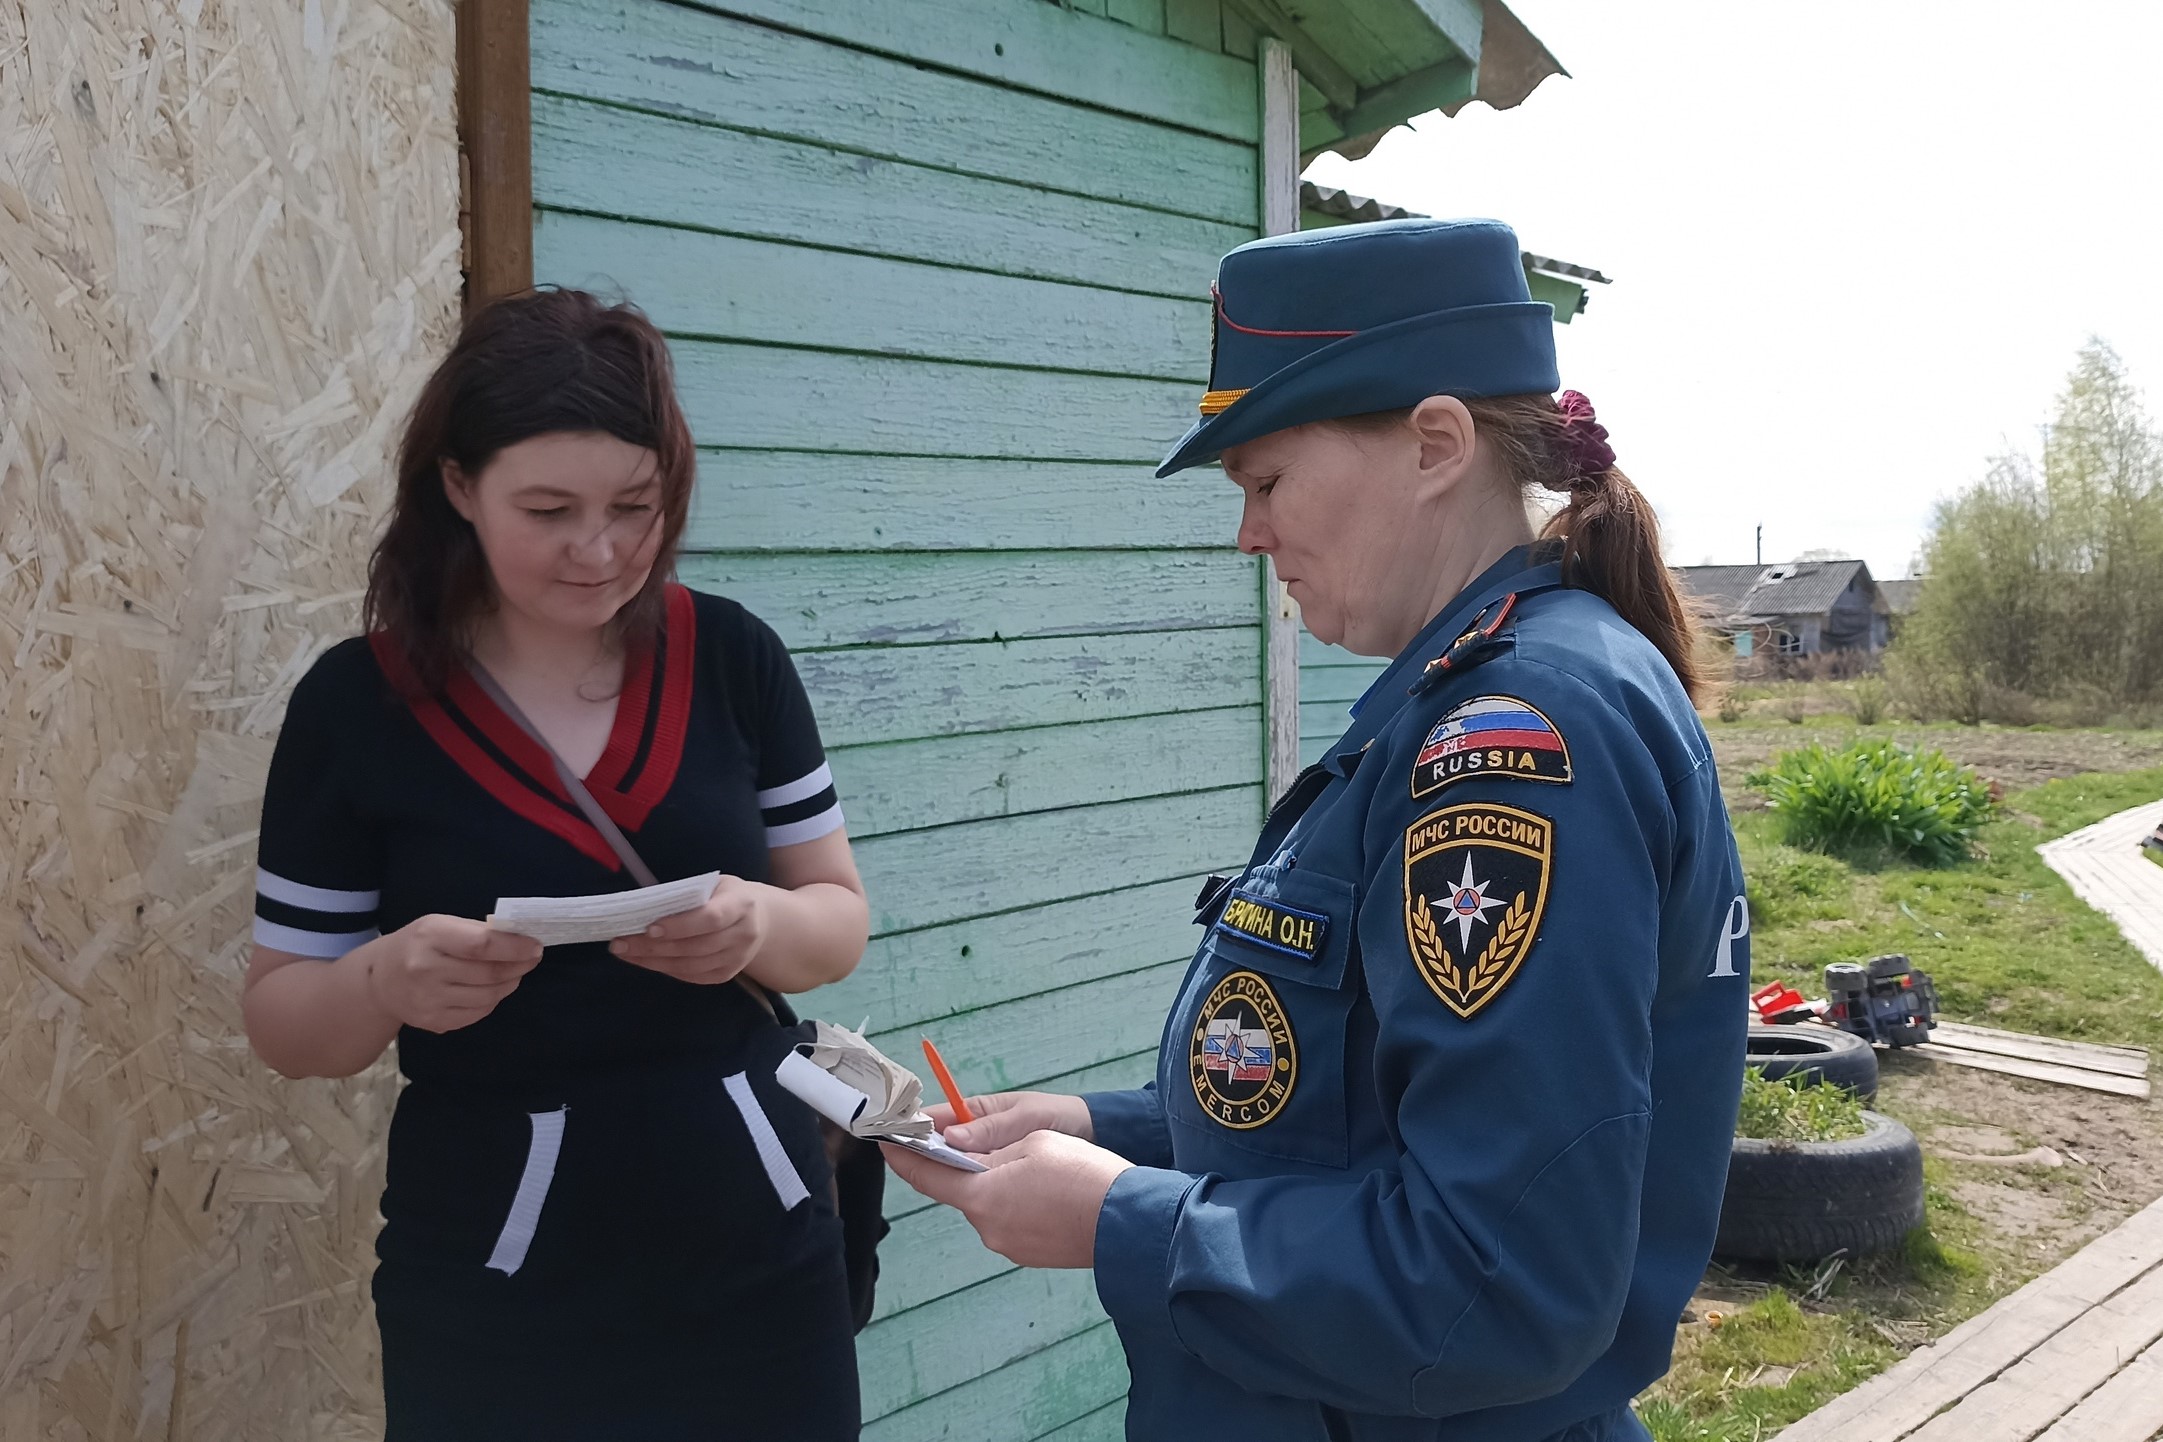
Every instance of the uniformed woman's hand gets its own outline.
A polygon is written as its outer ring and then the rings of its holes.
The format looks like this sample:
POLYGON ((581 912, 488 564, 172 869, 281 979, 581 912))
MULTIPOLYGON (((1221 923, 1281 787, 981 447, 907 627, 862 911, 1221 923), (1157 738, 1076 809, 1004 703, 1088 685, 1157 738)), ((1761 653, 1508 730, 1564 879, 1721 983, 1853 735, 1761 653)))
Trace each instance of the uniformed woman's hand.
POLYGON ((490 928, 485 923, 464 917, 435 914, 416 919, 387 939, 396 943, 371 962, 367 975, 368 991, 377 1005, 404 1025, 440 1034, 468 1026, 489 1015, 541 959, 542 943, 531 938, 490 928))
POLYGON ((1014 1144, 1037 1130, 1059 1132, 1088 1141, 1094 1140, 1093 1124, 1086 1102, 1077 1096, 1035 1092, 1012 1092, 966 1098, 968 1109, 976 1120, 964 1125, 951 1125, 954 1115, 951 1107, 943 1103, 926 1109, 949 1143, 964 1151, 983 1154, 1014 1144))
POLYGON ((965 1173, 895 1145, 881 1146, 891 1169, 919 1193, 960 1210, 978 1233, 985 1246, 1019 1265, 1042 1268, 1085 1268, 1093 1265, 1096 1230, 1105 1197, 1118 1176, 1133 1165, 1114 1153, 1062 1132, 1037 1131, 985 1158, 992 1170, 979 1174, 965 1173))
POLYGON ((763 884, 723 874, 708 900, 697 908, 667 917, 651 925, 642 935, 616 939, 609 948, 620 959, 694 984, 717 984, 731 981, 756 959, 771 929, 766 902, 773 889, 763 884))

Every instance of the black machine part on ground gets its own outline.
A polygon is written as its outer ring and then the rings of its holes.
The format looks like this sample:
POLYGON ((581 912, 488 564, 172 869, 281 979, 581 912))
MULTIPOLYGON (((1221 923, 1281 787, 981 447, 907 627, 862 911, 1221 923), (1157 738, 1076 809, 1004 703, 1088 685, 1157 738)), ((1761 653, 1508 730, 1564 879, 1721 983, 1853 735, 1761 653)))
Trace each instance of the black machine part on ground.
POLYGON ((1736 1138, 1713 1252, 1722 1258, 1772 1262, 1812 1262, 1837 1255, 1853 1257, 1894 1250, 1924 1218, 1924 1192, 1921 1151, 1915 1136, 1903 1124, 1875 1112, 1863 1113, 1869 1130, 1861 1137, 1829 1142, 1773 1142, 1736 1138))
POLYGON ((1878 1087, 1878 1061, 1871 1044, 1854 1035, 1826 1025, 1771 1024, 1753 1023, 1748 1027, 1745 1064, 1772 1080, 1789 1079, 1796 1085, 1824 1084, 1840 1087, 1867 1104, 1875 1099, 1878 1087))
POLYGON ((1827 965, 1824 975, 1827 1003, 1824 1020, 1872 1043, 1896 1047, 1915 1045, 1927 1041, 1935 1024, 1937 997, 1932 979, 1901 954, 1876 957, 1866 964, 1838 963, 1827 965))

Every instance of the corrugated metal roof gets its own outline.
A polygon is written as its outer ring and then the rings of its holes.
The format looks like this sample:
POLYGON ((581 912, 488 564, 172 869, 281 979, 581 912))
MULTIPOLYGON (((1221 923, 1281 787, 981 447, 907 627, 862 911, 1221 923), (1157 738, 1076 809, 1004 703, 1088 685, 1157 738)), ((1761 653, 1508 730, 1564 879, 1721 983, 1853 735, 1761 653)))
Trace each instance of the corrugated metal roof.
POLYGON ((1877 589, 1863 561, 1855 559, 1785 562, 1769 566, 1699 566, 1675 568, 1675 575, 1686 591, 1708 602, 1723 620, 1734 621, 1827 613, 1859 575, 1877 589))
MULTIPOLYGON (((1425 214, 1303 179, 1301 183, 1301 208, 1355 223, 1408 218, 1423 218, 1425 214)), ((1599 284, 1612 284, 1611 279, 1592 268, 1523 252, 1523 261, 1528 270, 1599 284)))

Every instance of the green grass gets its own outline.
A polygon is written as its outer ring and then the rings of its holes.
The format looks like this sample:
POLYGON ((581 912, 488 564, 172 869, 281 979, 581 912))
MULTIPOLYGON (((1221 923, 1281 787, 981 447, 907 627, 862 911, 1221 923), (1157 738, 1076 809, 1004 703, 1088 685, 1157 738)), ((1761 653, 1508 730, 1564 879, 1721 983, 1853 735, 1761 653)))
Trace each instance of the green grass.
MULTIPOLYGON (((1796 849, 1779 840, 1773 814, 1746 811, 1735 818, 1752 905, 1754 985, 1781 978, 1814 996, 1821 991, 1823 965, 1901 951, 1937 980, 1945 1015, 2014 1030, 2163 1047, 2163 978, 2125 942, 2114 926, 2078 901, 2033 852, 2036 844, 2163 794, 2163 767, 2136 772, 2079 776, 2012 794, 1980 835, 1980 852, 1973 860, 1942 867, 1863 863, 1796 849)), ((1659 1442, 1761 1442, 2028 1280, 2036 1268, 2032 1252, 1993 1233, 1955 1200, 1950 1163, 1925 1157, 1926 1221, 1899 1253, 1816 1274, 1796 1269, 1752 1276, 1713 1269, 1707 1288, 1744 1294, 1715 1328, 1701 1323, 1682 1328, 1671 1372, 1640 1399, 1640 1415, 1659 1442)))
POLYGON ((1813 1084, 1803 1085, 1799 1076, 1770 1080, 1757 1068, 1746 1069, 1736 1133, 1743 1138, 1770 1141, 1830 1141, 1861 1136, 1867 1130, 1861 1102, 1843 1088, 1813 1084))
POLYGON ((1751 902, 1754 984, 1784 979, 1812 996, 1821 992, 1825 964, 1903 952, 1935 978, 1946 1017, 2071 1038, 2152 1046, 2163 1044, 2163 976, 2141 959, 2109 920, 2079 902, 2033 851, 2038 843, 2163 794, 2163 766, 2144 771, 2074 777, 2013 794, 1980 833, 1977 859, 1948 866, 1879 865, 1800 850, 1783 842, 1775 813, 1743 812, 1735 820, 1751 902))

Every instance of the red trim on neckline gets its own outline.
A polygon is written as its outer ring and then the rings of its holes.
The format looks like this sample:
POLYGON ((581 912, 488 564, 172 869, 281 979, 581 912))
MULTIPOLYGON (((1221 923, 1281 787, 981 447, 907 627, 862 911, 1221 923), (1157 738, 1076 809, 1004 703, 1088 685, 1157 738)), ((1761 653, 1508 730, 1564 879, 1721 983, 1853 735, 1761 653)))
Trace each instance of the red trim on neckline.
MULTIPOLYGON (((402 652, 386 631, 370 633, 369 642, 378 664, 426 732, 463 772, 514 813, 550 832, 611 871, 620 870, 622 865, 605 839, 590 824, 563 811, 521 784, 470 738, 434 699, 422 694, 402 652)), ((548 772, 551 789, 561 794, 550 767, 548 772)), ((531 751, 539 750, 519 732, 519 738, 531 751)), ((492 738, 496 735, 477 717, 473 717, 492 738)), ((462 671, 455 676, 473 685, 462 671)))
POLYGON ((604 751, 589 774, 583 778, 591 790, 597 793, 616 789, 636 756, 655 682, 653 647, 642 643, 627 660, 621 693, 610 736, 604 751))
MULTIPOLYGON (((665 670, 657 680, 655 731, 643 770, 627 794, 612 789, 597 793, 604 808, 619 824, 636 831, 672 786, 680 766, 687 736, 694 680, 697 641, 695 601, 689 589, 672 582, 667 593, 667 636, 665 670)), ((639 716, 643 726, 643 705, 639 716)))

